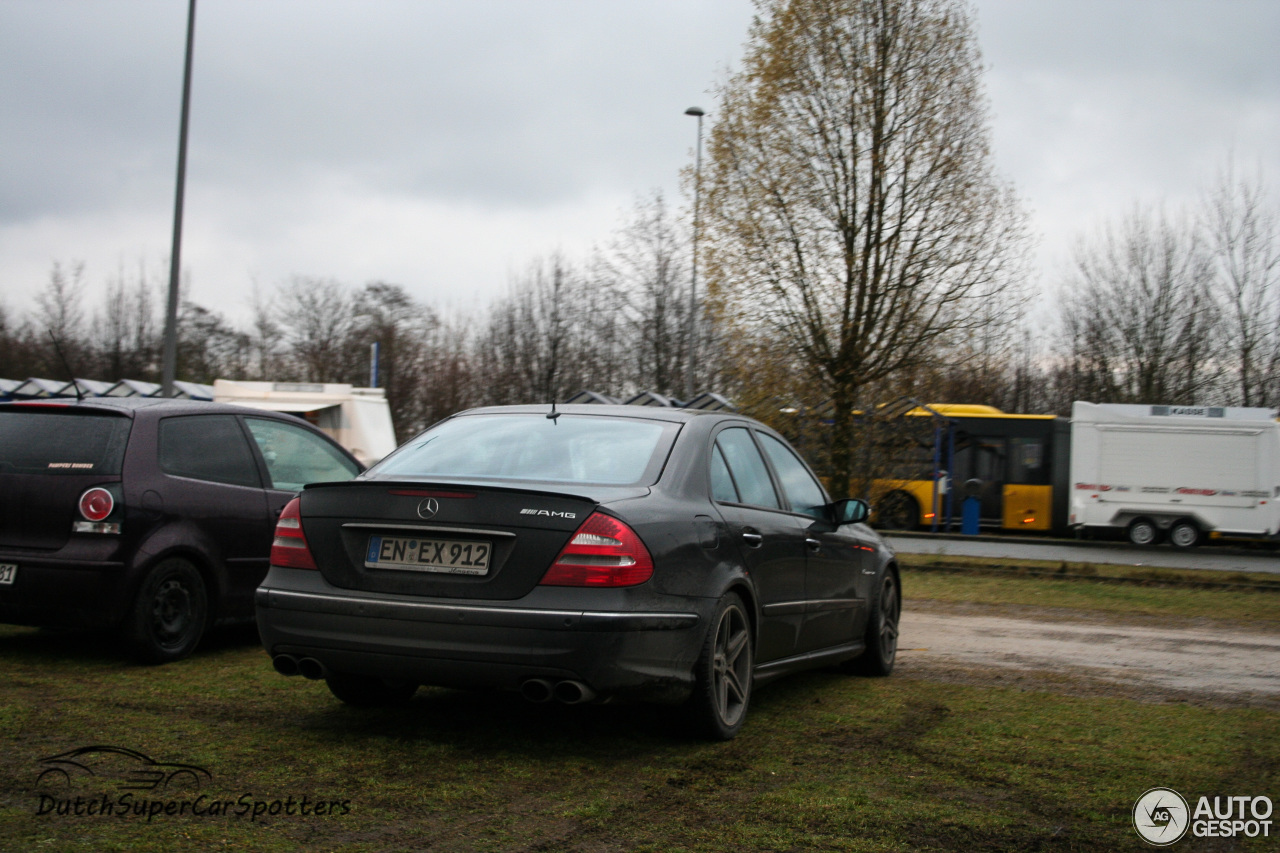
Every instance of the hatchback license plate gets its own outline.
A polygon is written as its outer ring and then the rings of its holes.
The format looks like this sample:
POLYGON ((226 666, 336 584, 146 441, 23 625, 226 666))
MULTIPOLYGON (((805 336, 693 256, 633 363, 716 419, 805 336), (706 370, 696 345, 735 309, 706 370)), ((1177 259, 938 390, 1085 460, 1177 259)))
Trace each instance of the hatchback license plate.
POLYGON ((370 537, 364 565, 368 568, 373 568, 470 575, 484 575, 488 571, 491 546, 487 542, 384 536, 374 535, 370 537))
POLYGON ((8 563, 0 563, 0 585, 10 585, 14 584, 16 579, 17 565, 8 563))

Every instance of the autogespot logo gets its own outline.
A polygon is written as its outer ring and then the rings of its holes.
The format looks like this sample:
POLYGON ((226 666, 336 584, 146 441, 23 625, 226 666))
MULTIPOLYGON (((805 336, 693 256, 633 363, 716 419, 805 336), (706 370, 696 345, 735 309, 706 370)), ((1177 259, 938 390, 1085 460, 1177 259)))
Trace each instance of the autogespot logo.
POLYGON ((1186 800, 1173 789, 1162 787, 1148 789, 1134 804, 1132 816, 1135 829, 1144 840, 1156 846, 1166 846, 1176 843, 1186 834, 1189 823, 1189 810, 1186 800))

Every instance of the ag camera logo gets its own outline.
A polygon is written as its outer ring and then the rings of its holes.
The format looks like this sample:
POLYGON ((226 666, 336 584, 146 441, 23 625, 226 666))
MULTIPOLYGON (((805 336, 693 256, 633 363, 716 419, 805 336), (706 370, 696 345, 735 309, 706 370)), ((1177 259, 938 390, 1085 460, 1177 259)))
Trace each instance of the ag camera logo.
POLYGON ((1148 789, 1134 804, 1132 818, 1135 829, 1144 840, 1156 846, 1166 846, 1174 844, 1186 834, 1189 824, 1189 810, 1186 800, 1173 789, 1162 787, 1148 789))

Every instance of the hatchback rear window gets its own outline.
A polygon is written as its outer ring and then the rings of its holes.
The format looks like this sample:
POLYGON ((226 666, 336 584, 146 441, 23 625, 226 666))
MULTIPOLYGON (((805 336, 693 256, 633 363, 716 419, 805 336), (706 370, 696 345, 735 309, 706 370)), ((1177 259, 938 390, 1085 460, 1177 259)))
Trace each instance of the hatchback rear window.
POLYGON ((525 415, 470 415, 449 420, 418 436, 370 470, 369 475, 470 477, 623 485, 655 480, 678 425, 634 419, 563 415, 552 419, 543 414, 525 415))
POLYGON ((0 412, 0 473, 120 475, 131 420, 125 417, 27 409, 10 409, 0 412))

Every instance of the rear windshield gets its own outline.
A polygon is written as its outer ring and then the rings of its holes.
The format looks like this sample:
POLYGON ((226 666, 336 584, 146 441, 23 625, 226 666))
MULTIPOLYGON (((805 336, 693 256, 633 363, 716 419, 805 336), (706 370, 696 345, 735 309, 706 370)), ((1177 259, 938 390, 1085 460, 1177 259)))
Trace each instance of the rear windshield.
POLYGON ((678 425, 636 419, 562 415, 553 420, 543 414, 499 415, 465 416, 449 420, 418 436, 370 470, 366 476, 428 476, 507 479, 628 485, 655 481, 678 425))
POLYGON ((49 474, 87 474, 116 475, 120 474, 130 423, 128 418, 109 415, 89 415, 66 412, 9 409, 0 413, 0 473, 49 474))

